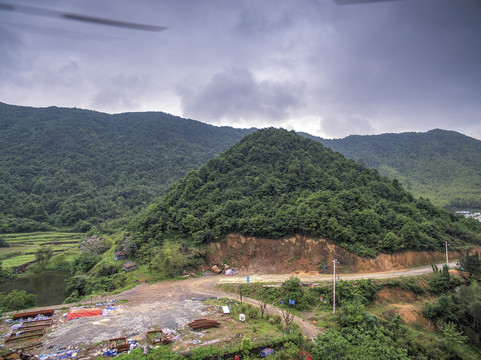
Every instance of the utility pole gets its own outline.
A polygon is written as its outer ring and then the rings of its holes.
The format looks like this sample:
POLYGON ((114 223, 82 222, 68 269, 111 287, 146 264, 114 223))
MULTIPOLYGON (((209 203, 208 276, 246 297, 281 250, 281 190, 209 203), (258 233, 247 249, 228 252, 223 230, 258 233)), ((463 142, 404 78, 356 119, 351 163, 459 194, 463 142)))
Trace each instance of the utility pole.
POLYGON ((446 265, 447 267, 449 262, 448 259, 448 245, 451 245, 446 242, 444 243, 446 247, 446 265))
POLYGON ((333 312, 335 315, 336 311, 336 264, 338 263, 337 259, 332 260, 334 268, 333 279, 333 312))

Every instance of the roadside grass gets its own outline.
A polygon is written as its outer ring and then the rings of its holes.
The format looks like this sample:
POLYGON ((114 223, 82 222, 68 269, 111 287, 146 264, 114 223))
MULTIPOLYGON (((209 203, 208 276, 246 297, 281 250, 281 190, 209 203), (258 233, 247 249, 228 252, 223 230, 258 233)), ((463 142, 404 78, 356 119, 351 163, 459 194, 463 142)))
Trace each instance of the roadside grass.
POLYGON ((2 259, 2 264, 5 268, 9 268, 19 266, 31 261, 35 260, 35 252, 42 246, 51 246, 54 251, 55 256, 56 255, 77 247, 82 239, 84 238, 85 234, 81 233, 51 232, 39 232, 35 233, 25 233, 3 234, 0 236, 5 239, 10 246, 5 248, 0 248, 0 259, 2 259))
POLYGON ((265 314, 262 319, 260 313, 256 311, 254 306, 234 300, 222 298, 209 300, 205 302, 214 312, 220 314, 215 316, 216 320, 222 323, 222 327, 199 331, 187 330, 182 335, 182 342, 174 344, 173 351, 180 352, 191 351, 197 348, 196 352, 204 350, 208 353, 216 354, 225 352, 236 351, 240 351, 240 345, 243 338, 251 338, 253 347, 270 343, 275 339, 279 339, 291 333, 297 333, 298 329, 295 325, 286 330, 280 320, 280 317, 270 314, 265 314), (228 306, 230 310, 230 314, 222 315, 221 306, 228 306), (246 321, 240 321, 238 315, 245 312, 246 316, 246 321))

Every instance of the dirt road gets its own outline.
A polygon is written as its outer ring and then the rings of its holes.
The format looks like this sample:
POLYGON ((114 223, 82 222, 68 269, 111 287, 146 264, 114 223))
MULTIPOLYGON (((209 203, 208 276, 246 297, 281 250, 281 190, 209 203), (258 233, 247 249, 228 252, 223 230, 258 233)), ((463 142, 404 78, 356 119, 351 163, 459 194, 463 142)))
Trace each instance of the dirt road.
MULTIPOLYGON (((117 295, 99 297, 87 300, 81 303, 86 304, 101 302, 107 299, 128 300, 126 303, 122 303, 118 311, 114 315, 101 319, 81 319, 74 322, 62 322, 47 336, 44 351, 52 351, 52 345, 57 349, 67 346, 80 346, 80 344, 93 343, 109 338, 124 336, 135 336, 155 326, 163 328, 178 329, 183 327, 189 322, 203 315, 205 309, 192 298, 205 297, 220 297, 238 299, 237 295, 220 290, 216 285, 226 283, 246 283, 248 275, 238 276, 212 275, 178 281, 168 281, 152 284, 141 284, 132 289, 117 295)), ((305 273, 296 272, 289 274, 273 274, 249 275, 250 282, 266 282, 277 283, 285 281, 292 275, 299 277, 302 282, 332 281, 333 274, 305 273)), ((346 280, 391 278, 424 274, 432 272, 431 265, 407 270, 377 273, 349 274, 339 274, 340 279, 346 280)), ((315 338, 321 330, 303 319, 296 317, 294 321, 298 323, 303 334, 310 338, 315 338)), ((272 306, 268 306, 267 312, 281 314, 280 310, 272 306)), ((252 299, 243 298, 246 302, 258 306, 258 302, 252 299)), ((57 309, 68 307, 64 304, 52 307, 57 309)), ((71 307, 78 305, 70 303, 71 307)), ((450 263, 451 268, 456 264, 450 263)), ((437 266, 442 267, 443 263, 437 266)))
MULTIPOLYGON (((413 276, 425 274, 432 272, 432 266, 423 266, 423 267, 401 270, 385 272, 366 273, 346 274, 336 274, 336 278, 338 277, 342 280, 378 279, 393 278, 407 276, 413 276)), ((306 273, 298 272, 294 272, 289 274, 273 274, 251 275, 249 277, 249 282, 283 282, 293 275, 299 278, 303 282, 333 281, 333 274, 325 274, 317 272, 310 272, 306 273)), ((247 276, 224 276, 219 279, 219 283, 246 283, 247 279, 247 276)), ((454 268, 456 264, 455 262, 449 263, 450 268, 454 268)), ((443 267, 444 263, 438 264, 437 265, 440 270, 443 267)))

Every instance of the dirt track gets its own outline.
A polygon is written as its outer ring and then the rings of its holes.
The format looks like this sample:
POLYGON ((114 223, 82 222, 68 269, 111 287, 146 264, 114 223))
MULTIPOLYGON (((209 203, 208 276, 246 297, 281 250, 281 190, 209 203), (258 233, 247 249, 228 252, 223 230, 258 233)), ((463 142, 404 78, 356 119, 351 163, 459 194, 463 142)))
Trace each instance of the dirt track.
MULTIPOLYGON (((221 291, 216 285, 224 283, 246 283, 246 276, 233 276, 213 275, 179 281, 168 281, 152 284, 141 284, 132 289, 115 296, 102 297, 86 300, 84 304, 96 303, 108 299, 129 300, 120 306, 120 310, 112 316, 105 318, 100 321, 95 319, 82 319, 74 324, 70 322, 59 324, 58 329, 50 335, 46 345, 53 344, 59 347, 67 345, 78 345, 92 342, 96 342, 109 337, 118 337, 124 335, 133 336, 155 325, 164 328, 176 329, 202 315, 203 309, 193 298, 202 297, 221 297, 237 299, 237 295, 221 291), (86 338, 79 338, 79 333, 87 334, 86 338)), ((332 274, 306 273, 295 272, 290 274, 273 274, 253 275, 249 276, 251 282, 265 282, 276 283, 284 281, 292 275, 299 277, 302 282, 332 281, 332 274)), ((340 278, 346 280, 391 278, 424 274, 432 271, 431 266, 427 266, 408 270, 365 274, 339 274, 340 278)), ((316 337, 320 330, 312 324, 296 316, 295 321, 299 324, 304 335, 310 338, 316 337)), ((280 314, 280 310, 270 305, 267 312, 280 314)), ((244 298, 244 301, 257 306, 257 301, 244 298)), ((53 308, 64 308, 69 305, 58 305, 53 308)), ((450 266, 456 265, 452 262, 450 266)))

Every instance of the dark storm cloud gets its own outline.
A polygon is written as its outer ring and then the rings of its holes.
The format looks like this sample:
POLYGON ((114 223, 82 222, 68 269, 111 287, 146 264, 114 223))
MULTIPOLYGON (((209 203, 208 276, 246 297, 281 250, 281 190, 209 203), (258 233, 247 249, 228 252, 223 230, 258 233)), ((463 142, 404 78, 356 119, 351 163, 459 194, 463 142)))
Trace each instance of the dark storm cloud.
POLYGON ((257 81, 247 69, 233 68, 222 73, 214 74, 209 83, 200 88, 179 88, 182 98, 182 106, 186 117, 194 116, 202 120, 208 120, 215 123, 221 123, 227 119, 233 121, 249 122, 249 120, 267 120, 275 123, 285 120, 288 115, 288 111, 301 105, 303 96, 303 90, 302 85, 288 82, 257 81))
MULTIPOLYGON (((100 111, 117 112, 141 110, 160 110, 216 124, 239 126, 283 126, 324 136, 339 137, 351 134, 428 130, 436 127, 457 130, 481 139, 481 85, 481 2, 477 0, 409 0, 339 6, 332 0, 276 0, 227 2, 223 0, 141 0, 134 2, 119 0, 81 0, 73 2, 43 0, 41 6, 86 15, 170 27, 165 31, 154 34, 105 26, 0 13, 0 30, 4 36, 0 45, 0 101, 26 105, 42 106, 55 105, 93 108, 100 111)), ((35 0, 21 0, 22 5, 40 6, 35 0)))
MULTIPOLYGON (((329 99, 329 104, 321 103, 318 109, 326 116, 355 115, 370 119, 375 131, 400 131, 414 128, 425 130, 435 127, 456 128, 460 117, 473 116, 481 109, 476 98, 481 98, 481 68, 473 64, 481 61, 479 38, 481 31, 481 13, 473 1, 446 2, 442 1, 407 1, 389 5, 389 11, 375 12, 378 16, 371 16, 364 12, 375 8, 366 5, 352 6, 360 11, 356 14, 349 15, 349 21, 342 19, 334 23, 337 44, 331 48, 327 59, 317 56, 311 63, 321 64, 321 75, 323 69, 329 69, 326 84, 317 84, 314 91, 322 99, 329 99)), ((474 122, 462 129, 481 135, 478 125, 474 122)), ((322 127, 329 135, 334 136, 329 130, 329 126, 322 127)), ((367 133, 371 130, 367 128, 359 133, 367 133)), ((318 49, 317 54, 321 53, 322 49, 318 49)))

